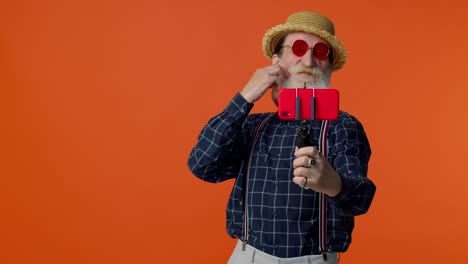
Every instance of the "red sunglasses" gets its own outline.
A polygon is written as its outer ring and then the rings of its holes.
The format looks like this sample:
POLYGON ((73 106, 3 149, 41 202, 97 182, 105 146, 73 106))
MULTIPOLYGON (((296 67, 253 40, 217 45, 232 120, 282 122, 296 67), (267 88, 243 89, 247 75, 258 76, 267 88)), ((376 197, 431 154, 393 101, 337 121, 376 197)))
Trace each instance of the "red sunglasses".
POLYGON ((305 55, 310 48, 312 50, 312 54, 319 60, 324 60, 328 59, 328 56, 330 51, 328 45, 322 42, 320 42, 316 43, 313 47, 309 47, 307 43, 303 40, 298 39, 294 41, 292 45, 286 45, 281 47, 285 47, 286 46, 291 48, 294 55, 301 57, 305 55))

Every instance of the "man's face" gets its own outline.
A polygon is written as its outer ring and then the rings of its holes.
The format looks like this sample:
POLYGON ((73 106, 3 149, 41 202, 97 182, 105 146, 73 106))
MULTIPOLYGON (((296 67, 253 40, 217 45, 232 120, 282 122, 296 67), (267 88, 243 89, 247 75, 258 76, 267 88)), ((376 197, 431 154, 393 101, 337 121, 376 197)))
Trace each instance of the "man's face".
POLYGON ((277 103, 278 90, 282 88, 301 88, 305 87, 324 88, 328 88, 330 80, 331 72, 330 63, 329 59, 319 59, 313 53, 312 49, 310 49, 302 56, 298 56, 294 54, 291 47, 296 40, 304 40, 310 48, 320 42, 324 43, 328 45, 326 41, 316 35, 303 32, 295 32, 287 35, 284 40, 282 51, 280 55, 275 54, 272 59, 272 64, 279 64, 283 69, 282 82, 275 88, 272 91, 273 100, 277 103))

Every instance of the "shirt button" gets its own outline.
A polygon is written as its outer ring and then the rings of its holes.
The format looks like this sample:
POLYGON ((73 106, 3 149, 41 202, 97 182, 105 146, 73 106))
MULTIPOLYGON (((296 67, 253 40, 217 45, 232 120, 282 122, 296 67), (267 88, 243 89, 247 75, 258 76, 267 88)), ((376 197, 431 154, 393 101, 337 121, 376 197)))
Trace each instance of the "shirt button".
POLYGON ((244 113, 246 111, 243 109, 238 110, 242 113, 244 113))

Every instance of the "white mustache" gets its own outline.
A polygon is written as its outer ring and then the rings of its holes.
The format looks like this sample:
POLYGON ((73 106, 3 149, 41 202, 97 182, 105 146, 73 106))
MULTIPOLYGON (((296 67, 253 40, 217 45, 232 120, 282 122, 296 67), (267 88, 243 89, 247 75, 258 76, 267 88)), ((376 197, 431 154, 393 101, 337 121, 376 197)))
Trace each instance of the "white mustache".
POLYGON ((315 76, 323 74, 322 71, 315 67, 311 68, 312 67, 306 67, 301 65, 297 65, 289 69, 289 72, 292 74, 302 73, 302 72, 311 74, 311 75, 315 76))

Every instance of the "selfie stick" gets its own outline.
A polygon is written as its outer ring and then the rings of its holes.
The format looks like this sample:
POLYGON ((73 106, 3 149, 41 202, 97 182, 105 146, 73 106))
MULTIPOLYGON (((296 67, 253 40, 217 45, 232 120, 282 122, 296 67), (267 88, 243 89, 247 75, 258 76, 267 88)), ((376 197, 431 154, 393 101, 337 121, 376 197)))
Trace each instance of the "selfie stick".
POLYGON ((311 98, 311 120, 315 120, 315 88, 313 88, 313 96, 311 98))
POLYGON ((296 118, 294 119, 299 120, 300 120, 300 98, 298 94, 298 88, 296 88, 296 106, 295 104, 296 108, 296 118))

